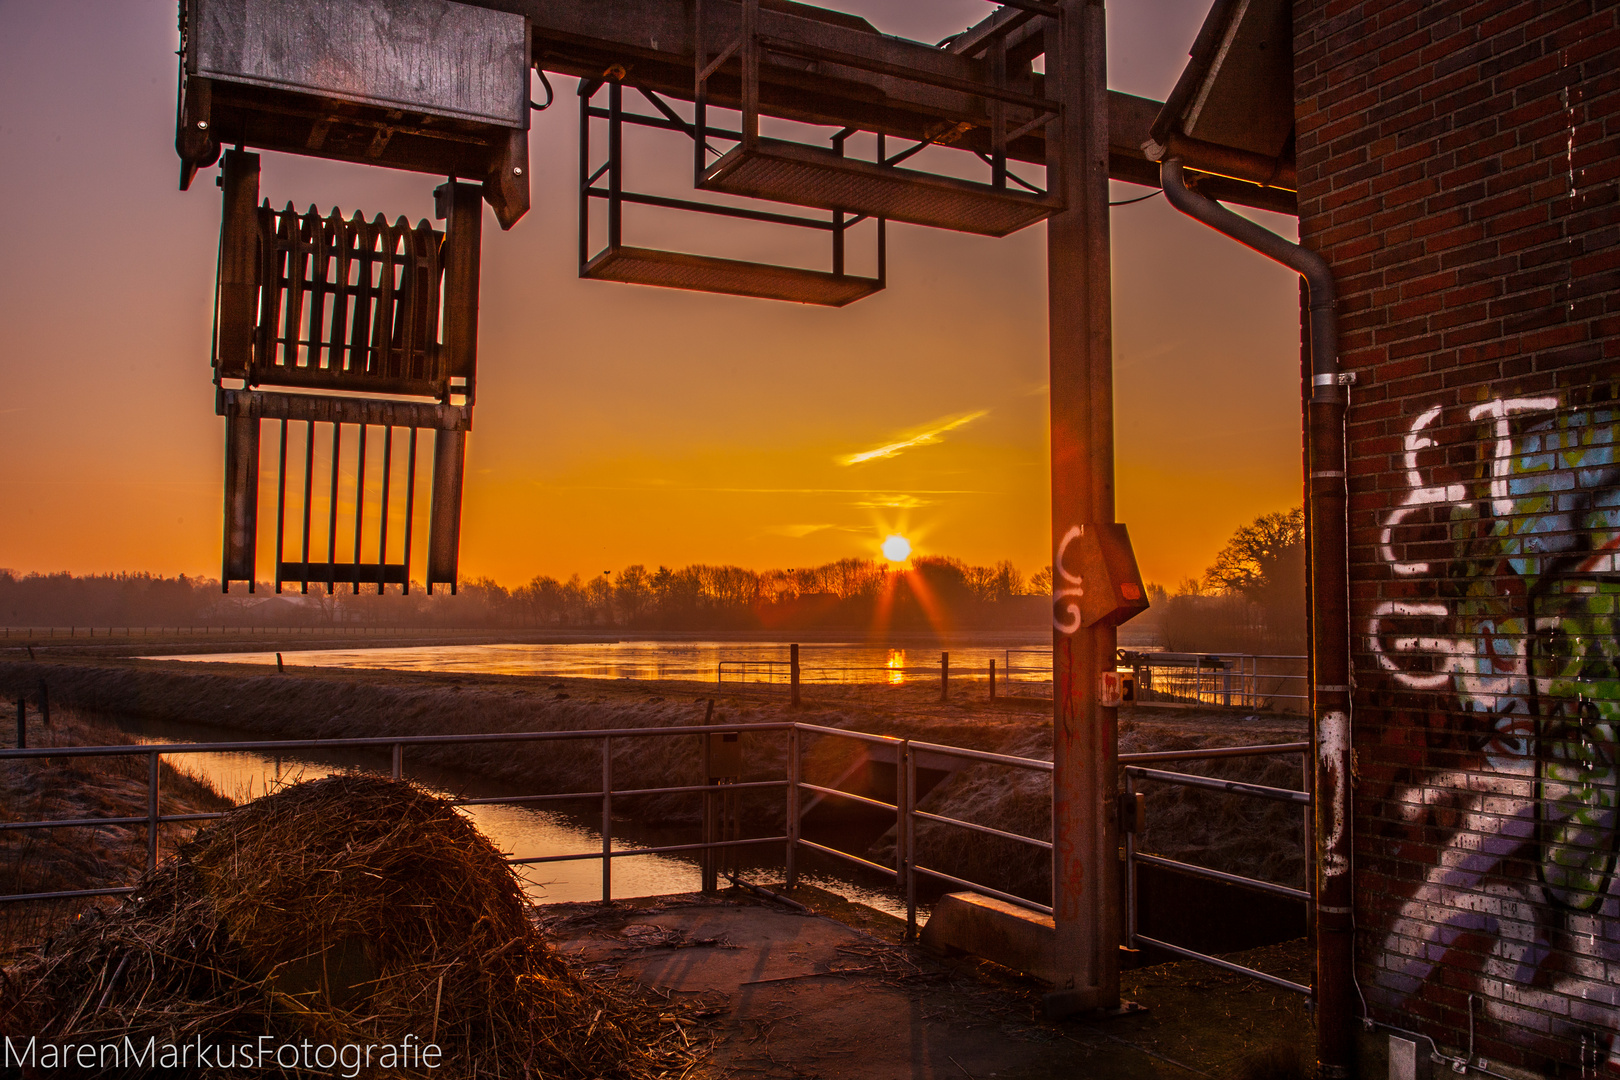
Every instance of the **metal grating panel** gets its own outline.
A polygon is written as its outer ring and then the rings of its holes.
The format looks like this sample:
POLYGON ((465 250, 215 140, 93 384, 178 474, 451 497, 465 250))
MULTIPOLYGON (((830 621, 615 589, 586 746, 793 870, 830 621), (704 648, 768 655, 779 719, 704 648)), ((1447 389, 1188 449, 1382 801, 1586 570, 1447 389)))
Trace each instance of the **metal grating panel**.
POLYGON ((436 116, 461 118, 519 129, 528 128, 527 31, 524 16, 440 0, 193 0, 191 74, 436 116))
POLYGON ((988 185, 842 157, 830 151, 772 139, 761 139, 753 151, 737 146, 708 169, 700 186, 707 190, 830 210, 838 210, 955 231, 1002 237, 1039 221, 1063 208, 1051 197, 996 190, 988 185))
POLYGON ((812 270, 635 247, 621 246, 604 250, 588 262, 579 275, 585 278, 839 307, 879 291, 883 284, 877 279, 812 270))

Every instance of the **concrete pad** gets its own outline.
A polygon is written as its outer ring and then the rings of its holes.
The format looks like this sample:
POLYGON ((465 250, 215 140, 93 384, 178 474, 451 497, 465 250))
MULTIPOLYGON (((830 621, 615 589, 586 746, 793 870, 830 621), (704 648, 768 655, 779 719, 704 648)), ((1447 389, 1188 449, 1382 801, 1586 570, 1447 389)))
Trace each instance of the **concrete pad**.
POLYGON ((1281 1037, 1305 1046, 1311 1037, 1302 1004, 1260 985, 1202 967, 1170 979, 1187 990, 1153 988, 1166 969, 1130 973, 1129 997, 1147 1000, 1151 1011, 1134 1017, 1054 1022, 1042 1017, 1042 985, 982 961, 942 959, 897 940, 904 924, 803 885, 792 896, 828 914, 804 914, 732 893, 724 899, 688 895, 602 905, 547 905, 541 918, 555 948, 594 977, 618 977, 701 1004, 713 1043, 711 1056, 688 1074, 688 1080, 757 1078, 817 1080, 1037 1080, 1099 1077, 1111 1080, 1185 1080, 1194 1075, 1222 1075, 1255 1046, 1281 1037))

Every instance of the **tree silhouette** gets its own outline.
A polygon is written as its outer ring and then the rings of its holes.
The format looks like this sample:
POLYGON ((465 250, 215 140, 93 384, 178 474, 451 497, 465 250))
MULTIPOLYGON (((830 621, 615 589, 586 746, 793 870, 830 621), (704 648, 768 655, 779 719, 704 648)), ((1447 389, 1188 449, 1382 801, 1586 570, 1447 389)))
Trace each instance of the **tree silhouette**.
POLYGON ((1241 594, 1257 600, 1295 573, 1295 566, 1303 567, 1304 521, 1302 506, 1287 511, 1260 515, 1251 524, 1239 527, 1205 573, 1204 586, 1218 591, 1241 594))

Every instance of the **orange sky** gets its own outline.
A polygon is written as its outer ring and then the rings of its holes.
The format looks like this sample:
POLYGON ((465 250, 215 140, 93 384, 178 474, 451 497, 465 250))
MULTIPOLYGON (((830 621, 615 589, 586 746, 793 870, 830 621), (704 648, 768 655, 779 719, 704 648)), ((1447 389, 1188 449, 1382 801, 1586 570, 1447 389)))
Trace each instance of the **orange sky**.
MULTIPOLYGON (((536 574, 598 573, 634 562, 803 566, 851 555, 873 556, 887 532, 905 532, 921 554, 942 553, 981 563, 1009 557, 1028 573, 1048 562, 1044 228, 997 240, 891 225, 887 290, 840 311, 578 280, 575 263, 576 110, 570 81, 556 79, 559 107, 536 115, 530 143, 534 210, 508 234, 486 214, 477 416, 469 447, 461 572, 516 585, 536 574)), ((173 0, 0 0, 0 449, 0 568, 218 574, 223 422, 214 414, 207 349, 220 202, 209 172, 180 194, 172 145, 176 38, 173 0)), ((1168 584, 1199 573, 1237 524, 1298 502, 1297 306, 1294 276, 1152 200, 1113 211, 1119 518, 1129 524, 1144 576, 1168 584)), ((430 217, 432 177, 265 154, 262 192, 274 201, 430 217)), ((1196 0, 1117 0, 1111 7, 1111 86, 1163 99, 1208 6, 1196 0)), ((892 33, 933 42, 989 12, 983 0, 829 0, 892 33)), ((689 176, 689 156, 673 155, 668 174, 689 176)), ((775 233, 747 238, 767 259, 775 233)), ((1258 214, 1270 226, 1293 234, 1293 220, 1258 214)), ((1146 191, 1116 184, 1117 198, 1146 191)))

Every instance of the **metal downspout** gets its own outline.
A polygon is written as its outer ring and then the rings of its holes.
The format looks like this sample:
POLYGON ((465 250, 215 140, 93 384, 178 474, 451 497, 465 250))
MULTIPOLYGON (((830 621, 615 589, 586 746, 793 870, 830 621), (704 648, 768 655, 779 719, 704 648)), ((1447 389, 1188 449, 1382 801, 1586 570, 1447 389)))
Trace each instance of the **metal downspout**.
POLYGON ((1308 403, 1308 505, 1310 549, 1311 702, 1315 748, 1316 936, 1315 998, 1318 1035, 1318 1075, 1324 1080, 1339 1080, 1352 1074, 1354 1043, 1353 903, 1351 856, 1350 684, 1345 446, 1346 392, 1339 371, 1336 290, 1330 267, 1319 255, 1268 230, 1187 187, 1179 158, 1163 161, 1160 175, 1165 196, 1178 210, 1304 276, 1309 288, 1311 387, 1308 403))

